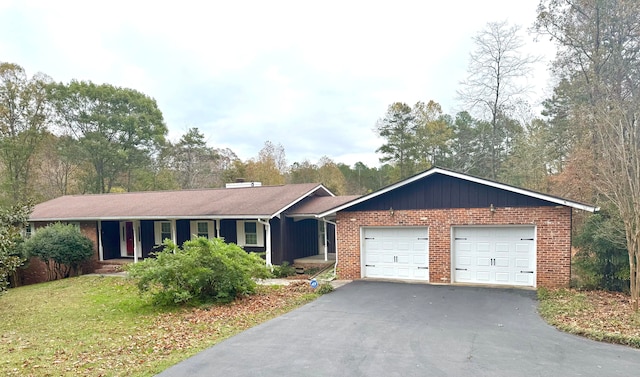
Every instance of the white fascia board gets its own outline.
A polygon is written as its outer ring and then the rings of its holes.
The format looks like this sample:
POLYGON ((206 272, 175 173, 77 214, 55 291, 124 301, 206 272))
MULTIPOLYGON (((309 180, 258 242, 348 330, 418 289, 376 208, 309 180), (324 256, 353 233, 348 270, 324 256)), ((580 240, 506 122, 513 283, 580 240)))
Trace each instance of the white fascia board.
POLYGON ((403 186, 437 173, 489 186, 536 198, 561 205, 583 210, 590 212, 597 212, 599 208, 580 203, 559 198, 499 183, 439 168, 432 168, 422 173, 406 179, 386 187, 380 190, 347 203, 318 215, 321 218, 338 212, 352 206, 363 202, 403 186))
POLYGON ((321 184, 320 184, 298 198, 276 212, 269 217, 270 219, 274 217, 278 216, 283 212, 294 205, 298 203, 312 194, 321 189, 323 190, 331 196, 334 197, 336 196, 329 190, 321 184))

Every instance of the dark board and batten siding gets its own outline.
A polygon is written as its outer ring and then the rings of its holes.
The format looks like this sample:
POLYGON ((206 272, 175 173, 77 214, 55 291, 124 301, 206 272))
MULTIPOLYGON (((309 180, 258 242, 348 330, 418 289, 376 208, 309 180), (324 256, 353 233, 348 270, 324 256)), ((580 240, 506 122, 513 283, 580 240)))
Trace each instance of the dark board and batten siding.
POLYGON ((395 210, 428 209, 464 208, 477 208, 488 207, 492 204, 496 207, 524 207, 555 206, 555 204, 544 200, 457 178, 439 174, 436 174, 411 183, 346 209, 345 211, 360 211, 387 210, 391 208, 395 210))

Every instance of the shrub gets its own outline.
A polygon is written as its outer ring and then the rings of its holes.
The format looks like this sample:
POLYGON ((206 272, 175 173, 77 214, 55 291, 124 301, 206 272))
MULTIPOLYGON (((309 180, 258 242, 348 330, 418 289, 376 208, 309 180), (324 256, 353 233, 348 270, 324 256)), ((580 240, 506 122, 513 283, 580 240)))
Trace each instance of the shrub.
POLYGON ((591 215, 574 239, 574 245, 580 249, 575 256, 575 264, 577 275, 576 284, 578 288, 589 289, 602 289, 626 292, 629 288, 629 260, 623 223, 615 213, 604 211, 591 215))
POLYGON ((22 265, 26 259, 23 252, 22 243, 21 228, 26 225, 28 216, 31 210, 30 205, 16 205, 11 208, 0 210, 0 294, 4 292, 9 285, 10 276, 14 275, 16 269, 22 265))
POLYGON ((26 253, 30 256, 36 257, 46 264, 50 281, 59 278, 66 278, 74 274, 79 274, 82 263, 89 260, 94 254, 92 241, 82 234, 80 230, 77 226, 70 224, 54 223, 38 230, 32 237, 25 241, 24 246, 26 253))
POLYGON ((182 249, 176 248, 169 240, 165 241, 165 249, 157 253, 155 258, 150 258, 136 264, 129 265, 127 269, 131 277, 138 279, 137 286, 142 294, 149 294, 155 304, 168 306, 177 304, 211 302, 230 302, 240 295, 255 293, 256 284, 253 278, 266 278, 271 275, 262 258, 254 253, 248 253, 235 244, 227 244, 219 239, 201 238, 184 242, 182 249))
POLYGON ((317 289, 317 293, 321 295, 323 295, 334 291, 334 287, 329 282, 325 282, 321 284, 320 285, 317 289))
POLYGON ((285 261, 279 266, 274 266, 273 269, 273 276, 277 278, 282 278, 295 275, 297 270, 286 261, 285 261))

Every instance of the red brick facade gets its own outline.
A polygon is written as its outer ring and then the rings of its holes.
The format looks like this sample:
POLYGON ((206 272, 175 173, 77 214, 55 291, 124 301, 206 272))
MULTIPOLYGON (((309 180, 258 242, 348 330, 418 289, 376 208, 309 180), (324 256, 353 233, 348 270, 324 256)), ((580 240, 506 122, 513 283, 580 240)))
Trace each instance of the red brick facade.
MULTIPOLYGON (((47 272, 45 264, 37 258, 30 258, 26 268, 19 271, 20 283, 26 285, 44 282, 48 280, 47 272)), ((99 257, 97 235, 97 222, 93 221, 86 222, 80 222, 80 228, 82 233, 93 242, 94 248, 94 256, 82 266, 82 273, 84 274, 93 272, 97 267, 97 261, 99 261, 99 257)), ((46 222, 37 222, 33 224, 36 233, 37 229, 50 224, 46 222)))
POLYGON ((570 279, 571 251, 571 208, 562 206, 497 208, 493 212, 488 208, 412 210, 381 211, 337 212, 337 230, 338 276, 343 279, 361 279, 361 266, 360 262, 361 252, 361 227, 374 226, 427 226, 429 230, 429 257, 430 283, 451 283, 451 227, 471 225, 535 225, 537 236, 537 287, 568 287, 570 279))

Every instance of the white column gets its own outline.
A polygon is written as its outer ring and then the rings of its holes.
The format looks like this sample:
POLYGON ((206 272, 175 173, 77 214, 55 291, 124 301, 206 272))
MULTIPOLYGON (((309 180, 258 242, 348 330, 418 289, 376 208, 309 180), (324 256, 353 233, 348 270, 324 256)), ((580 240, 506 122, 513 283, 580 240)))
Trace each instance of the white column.
POLYGON ((328 231, 327 225, 327 221, 323 219, 324 233, 324 261, 328 261, 328 244, 327 229, 328 231))
POLYGON ((102 234, 101 220, 98 220, 97 224, 98 230, 98 246, 99 256, 99 260, 102 261, 104 260, 103 253, 102 234))
MULTIPOLYGON (((171 227, 171 239, 175 246, 176 244, 177 246, 177 236, 176 221, 175 219, 171 219, 170 221, 171 227)), ((175 253, 175 248, 173 249, 174 253, 175 253)))
POLYGON ((216 238, 220 238, 220 226, 221 220, 219 219, 215 219, 216 233, 216 238))
POLYGON ((138 263, 138 239, 139 221, 132 221, 133 229, 133 237, 134 257, 134 263, 138 263))
POLYGON ((271 245, 271 241, 270 224, 268 220, 264 221, 258 218, 258 222, 264 225, 264 229, 266 234, 265 241, 265 252, 266 266, 270 267, 272 264, 271 245))

